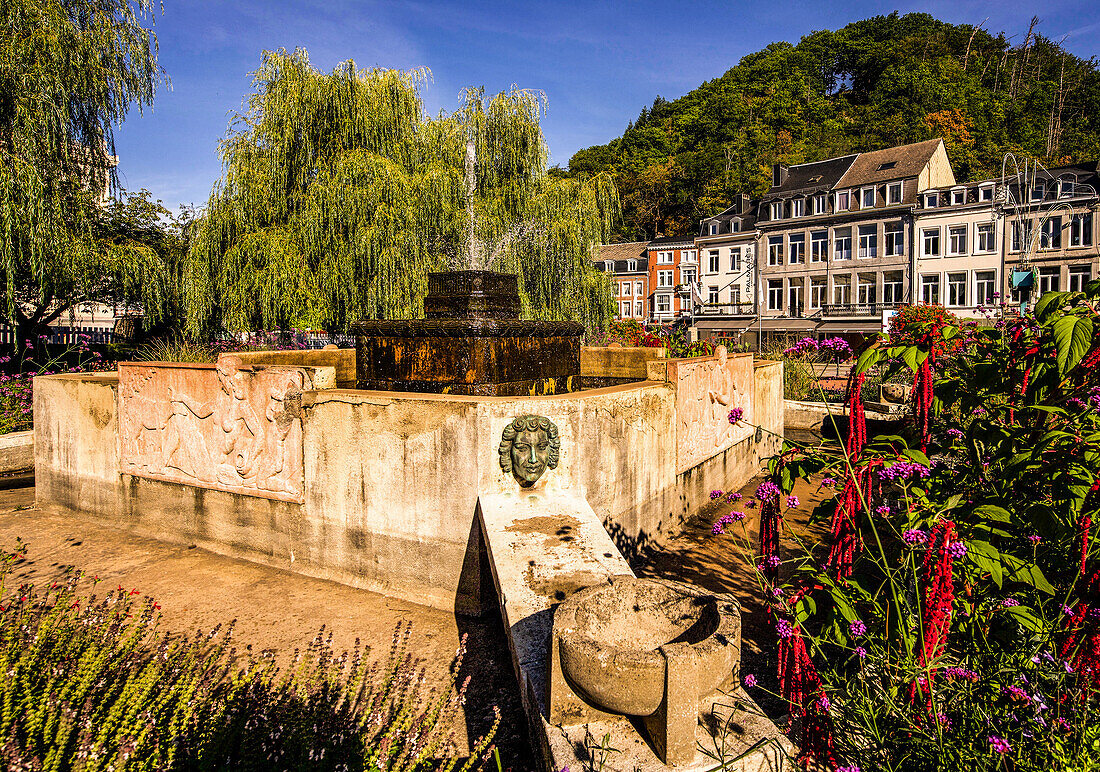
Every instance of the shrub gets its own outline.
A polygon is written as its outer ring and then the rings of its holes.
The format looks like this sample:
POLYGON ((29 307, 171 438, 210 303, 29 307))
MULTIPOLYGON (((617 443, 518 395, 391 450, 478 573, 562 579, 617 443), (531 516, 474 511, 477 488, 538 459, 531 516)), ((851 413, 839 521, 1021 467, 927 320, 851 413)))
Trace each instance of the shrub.
MULTIPOLYGON (((0 553, 0 673, 0 758, 8 769, 150 770, 155 769, 281 769, 384 770, 453 769, 456 764, 446 730, 464 700, 465 684, 455 685, 463 651, 461 647, 450 671, 448 687, 436 694, 426 693, 423 664, 406 653, 410 626, 398 624, 387 660, 368 664, 364 647, 337 656, 323 630, 285 671, 276 666, 272 653, 232 649, 232 624, 180 637, 159 630, 159 607, 153 599, 120 586, 99 597, 97 583, 76 572, 47 588, 5 585, 23 550, 0 553)), ((480 740, 463 770, 485 761, 491 735, 480 740)))
POLYGON ((39 336, 37 341, 26 340, 21 350, 22 359, 12 364, 10 356, 0 357, 0 363, 12 366, 16 373, 0 375, 0 434, 29 430, 33 425, 33 378, 40 375, 49 375, 61 372, 77 372, 100 369, 106 366, 101 354, 89 347, 90 336, 81 333, 77 343, 62 347, 53 347, 52 355, 46 343, 49 336, 44 334, 39 336))

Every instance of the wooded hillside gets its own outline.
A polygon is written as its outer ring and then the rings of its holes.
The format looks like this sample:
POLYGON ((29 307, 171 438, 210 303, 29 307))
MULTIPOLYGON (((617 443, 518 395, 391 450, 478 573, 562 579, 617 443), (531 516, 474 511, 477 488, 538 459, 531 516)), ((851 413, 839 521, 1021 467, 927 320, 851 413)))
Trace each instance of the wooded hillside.
POLYGON ((945 141, 957 178, 967 180, 999 174, 1005 151, 1042 159, 1047 165, 1100 158, 1100 74, 1094 60, 1082 60, 1039 33, 1036 19, 1031 29, 994 34, 968 25, 951 25, 924 14, 890 15, 852 23, 840 30, 815 32, 794 45, 781 41, 747 56, 725 74, 670 103, 658 96, 615 141, 578 151, 568 162, 573 177, 612 171, 623 203, 623 220, 615 234, 622 240, 694 233, 698 220, 723 210, 736 192, 762 193, 769 183, 772 162, 793 164, 940 137, 945 141))

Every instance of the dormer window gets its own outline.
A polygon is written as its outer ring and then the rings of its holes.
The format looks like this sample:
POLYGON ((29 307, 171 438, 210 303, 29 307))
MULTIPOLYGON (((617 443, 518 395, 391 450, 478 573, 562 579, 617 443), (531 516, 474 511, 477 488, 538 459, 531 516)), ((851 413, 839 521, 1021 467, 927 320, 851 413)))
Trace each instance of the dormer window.
POLYGON ((951 191, 951 205, 961 205, 965 203, 965 189, 955 189, 951 191))
POLYGON ((826 195, 822 193, 814 196, 812 202, 812 213, 815 215, 826 214, 826 195))
POLYGON ((1036 180, 1031 188, 1030 197, 1030 201, 1042 201, 1045 197, 1046 189, 1045 180, 1036 180))
POLYGON ((890 170, 895 168, 897 163, 896 161, 890 161, 879 164, 877 171, 883 171, 890 170))
POLYGON ((978 195, 979 201, 984 202, 993 201, 994 190, 992 185, 984 185, 979 187, 978 195))
POLYGON ((902 182, 895 182, 887 185, 887 205, 900 204, 902 200, 902 182))
POLYGON ((836 193, 835 202, 835 211, 839 212, 842 211, 847 211, 849 208, 850 195, 849 191, 840 191, 836 193))
POLYGON ((737 233, 741 231, 741 219, 730 219, 730 233, 737 233))
POLYGON ((613 272, 613 261, 604 261, 604 270, 609 273, 613 272))
POLYGON ((718 232, 718 222, 711 222, 709 226, 709 235, 716 235, 718 232))
POLYGON ((1076 180, 1075 176, 1071 175, 1070 176, 1062 177, 1058 181, 1058 198, 1072 198, 1075 194, 1076 180))
POLYGON ((627 260, 627 272, 637 272, 637 260, 627 260))
POLYGON ((925 194, 925 208, 934 208, 938 206, 938 192, 930 192, 925 194))
POLYGON ((801 198, 796 198, 791 201, 791 211, 790 215, 792 218, 805 216, 805 199, 801 198))
POLYGON ((771 202, 770 212, 771 211, 771 220, 778 220, 783 218, 783 202, 781 201, 771 202))
POLYGON ((862 188, 861 195, 861 208, 867 209, 875 207, 875 188, 873 187, 862 188))

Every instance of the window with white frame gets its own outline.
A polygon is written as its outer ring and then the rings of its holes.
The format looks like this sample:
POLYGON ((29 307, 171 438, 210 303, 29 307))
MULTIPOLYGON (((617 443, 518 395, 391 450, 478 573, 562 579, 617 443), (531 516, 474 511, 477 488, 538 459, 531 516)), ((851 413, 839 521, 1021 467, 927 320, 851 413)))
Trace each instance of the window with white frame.
POLYGON ((735 218, 730 220, 730 233, 737 233, 741 231, 742 224, 740 218, 735 218))
POLYGON ((833 228, 834 255, 834 259, 839 260, 846 260, 851 258, 852 254, 852 232, 849 226, 844 228, 833 228))
POLYGON ((657 271, 658 287, 673 287, 673 271, 668 270, 657 271))
POLYGON ((1092 234, 1093 226, 1093 216, 1091 212, 1086 213, 1076 214, 1072 216, 1070 227, 1070 246, 1076 247, 1085 246, 1091 246, 1093 242, 1092 234))
POLYGON ((873 274, 859 274, 857 277, 857 303, 860 305, 874 305, 876 302, 876 276, 873 274))
POLYGON ((849 275, 833 276, 833 304, 845 306, 851 304, 851 278, 849 275))
POLYGON ((788 239, 788 259, 790 264, 800 264, 805 262, 805 234, 791 234, 788 239))
POLYGON ((641 319, 644 315, 644 303, 641 301, 637 301, 635 304, 635 316, 641 319))
POLYGON ((904 254, 904 234, 902 222, 884 223, 885 247, 885 254, 888 256, 900 256, 904 254))
POLYGON ((1091 279, 1091 265, 1075 265, 1069 267, 1069 284, 1068 288, 1070 292, 1078 291, 1083 291, 1085 286, 1091 279))
POLYGON ((768 279, 767 286, 768 310, 782 310, 783 283, 782 280, 772 279, 768 279))
POLYGON ((659 294, 656 298, 656 308, 658 313, 669 313, 671 309, 671 295, 659 294))
POLYGON ((993 271, 979 271, 975 273, 975 300, 977 304, 986 305, 990 305, 995 302, 996 284, 996 273, 993 271))
POLYGON ((995 249, 995 232, 993 223, 977 223, 975 226, 976 248, 976 252, 983 253, 993 252, 995 249))
POLYGON ((957 307, 966 305, 966 297, 967 275, 965 272, 947 273, 947 295, 948 305, 957 307))
POLYGON ((718 273, 719 269, 719 250, 715 249, 708 251, 708 273, 718 273))
POLYGON ((1075 175, 1067 175, 1069 176, 1060 177, 1057 183, 1058 198, 1070 198, 1075 195, 1076 183, 1076 179, 1075 175))
POLYGON ((864 259, 877 257, 877 225, 872 224, 868 225, 862 225, 858 227, 859 245, 858 257, 864 259))
POLYGON ((992 185, 984 185, 979 187, 978 198, 980 202, 989 202, 993 200, 994 194, 994 189, 992 185))
POLYGON ((633 272, 637 271, 637 260, 627 260, 627 268, 628 272, 633 272))
POLYGON ((1017 252, 1030 250, 1033 230, 1033 220, 1014 221, 1011 225, 1011 251, 1017 252))
POLYGON ((787 308, 789 316, 797 316, 801 315, 803 304, 803 284, 801 279, 791 279, 788 283, 788 304, 787 308))
POLYGON ((625 318, 631 316, 632 305, 631 301, 621 301, 619 304, 619 313, 620 317, 625 318))
POLYGON ((783 235, 768 236, 768 266, 774 266, 783 265, 783 235))
POLYGON ((1059 291, 1060 281, 1060 267, 1051 267, 1047 268, 1040 268, 1038 271, 1038 286, 1040 295, 1050 292, 1055 292, 1059 291))
POLYGON ((697 262, 698 255, 696 250, 683 250, 681 253, 681 262, 697 262))
POLYGON ((1030 201, 1041 201, 1045 198, 1046 188, 1046 184, 1044 180, 1035 180, 1030 190, 1030 201))
POLYGON ((629 297, 632 293, 632 282, 627 281, 620 284, 620 295, 629 297))
POLYGON ((938 192, 933 191, 925 194, 924 199, 926 208, 933 208, 937 207, 938 203, 938 192))
POLYGON ((932 275, 921 275, 921 299, 923 303, 931 305, 938 305, 940 302, 940 277, 937 273, 932 275))
POLYGON ((657 264, 672 264, 674 261, 672 252, 663 252, 657 252, 657 264))
POLYGON ((840 212, 841 211, 846 211, 850 208, 849 204, 850 200, 850 195, 849 191, 838 191, 835 195, 835 200, 834 211, 840 212))
POLYGON ((718 234, 718 230, 719 226, 717 222, 711 222, 709 225, 709 235, 714 235, 718 234))
POLYGON ((715 305, 719 303, 719 287, 716 285, 708 285, 708 304, 715 305))
POLYGON ((643 289, 643 281, 634 281, 634 295, 638 297, 643 297, 644 294, 643 289))
POLYGON ((1061 249, 1062 218, 1059 216, 1053 216, 1047 218, 1042 224, 1040 235, 1040 249, 1061 249))
POLYGON ((928 256, 940 256, 940 227, 933 228, 926 228, 922 229, 922 237, 923 255, 928 256))
POLYGON ((902 203, 902 182, 895 182, 887 184, 887 204, 893 205, 902 203))
POLYGON ((810 235, 810 262, 823 262, 827 260, 828 242, 828 232, 823 230, 821 231, 812 231, 810 235))
POLYGON ((823 276, 821 277, 811 277, 810 281, 809 304, 809 309, 819 309, 826 304, 827 292, 827 278, 823 276))
POLYGON ((730 302, 733 304, 740 304, 741 300, 741 288, 739 285, 735 285, 730 288, 730 302))
POLYGON ((613 273, 614 269, 614 265, 612 261, 604 261, 603 265, 604 267, 604 271, 609 273, 613 273))
POLYGON ((790 215, 793 218, 805 216, 805 199, 801 198, 795 198, 790 203, 791 210, 790 215))
POLYGON ((681 268, 681 275, 682 283, 687 284, 694 284, 697 280, 697 270, 693 267, 681 268))
POLYGON ((966 225, 959 225, 955 226, 949 226, 948 230, 949 244, 948 242, 949 254, 954 255, 963 255, 967 254, 967 235, 968 229, 966 225))
POLYGON ((875 202, 876 196, 874 187, 866 187, 861 190, 861 208, 866 209, 875 207, 875 202))
POLYGON ((965 189, 955 189, 951 191, 951 205, 961 205, 965 203, 965 189))
POLYGON ((903 303, 904 279, 902 271, 891 271, 883 274, 882 295, 882 300, 884 304, 891 305, 899 305, 903 303))
POLYGON ((729 250, 729 271, 737 271, 741 270, 741 247, 731 247, 729 250))
POLYGON ((817 215, 826 214, 826 195, 822 193, 813 196, 812 203, 812 214, 817 215))
POLYGON ((782 201, 773 201, 770 206, 770 213, 771 211, 770 220, 778 220, 783 218, 784 205, 782 201))

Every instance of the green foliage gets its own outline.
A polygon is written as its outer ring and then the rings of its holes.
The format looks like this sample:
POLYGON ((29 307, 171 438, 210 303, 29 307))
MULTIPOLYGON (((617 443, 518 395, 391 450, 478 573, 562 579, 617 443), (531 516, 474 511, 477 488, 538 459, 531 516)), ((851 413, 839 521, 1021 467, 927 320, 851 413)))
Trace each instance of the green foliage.
POLYGON ((581 178, 600 172, 612 172, 623 200, 623 224, 616 232, 616 240, 692 234, 699 220, 721 211, 740 193, 759 195, 769 187, 772 163, 794 164, 940 137, 944 138, 957 178, 968 180, 1000 173, 1002 154, 1009 151, 1043 159, 1048 165, 1100 157, 1100 76, 1095 63, 1066 53, 1059 44, 1037 34, 995 35, 968 25, 951 25, 919 12, 900 16, 895 13, 855 22, 835 31, 817 31, 793 45, 776 42, 746 57, 724 74, 671 103, 658 97, 616 140, 577 152, 569 162, 570 173, 581 178))
POLYGON ((265 52, 245 114, 237 115, 221 147, 225 175, 215 186, 191 246, 186 282, 189 329, 197 334, 223 326, 231 330, 300 327, 340 329, 362 318, 411 318, 421 316, 428 271, 459 267, 490 268, 518 274, 523 315, 540 319, 576 319, 599 329, 611 317, 614 305, 609 281, 590 261, 593 246, 607 240, 619 207, 614 185, 606 174, 579 181, 547 173, 547 151, 539 123, 543 106, 538 94, 518 89, 487 98, 481 90, 469 89, 458 112, 425 117, 418 87, 426 73, 360 68, 348 61, 328 75, 313 69, 304 50, 292 52, 265 52), (471 178, 466 175, 467 142, 472 142, 476 160, 471 178))
POLYGON ((139 348, 135 354, 134 359, 138 361, 171 362, 187 362, 212 363, 216 361, 218 354, 212 347, 206 344, 192 341, 185 338, 157 339, 139 348))
POLYGON ((154 4, 148 0, 6 0, 0 7, 0 179, 0 278, 4 293, 3 317, 17 328, 19 342, 29 339, 43 326, 76 305, 91 302, 141 303, 153 319, 159 316, 169 294, 170 276, 156 251, 110 234, 113 214, 102 209, 100 197, 113 175, 113 127, 125 118, 131 106, 148 107, 163 76, 156 60, 156 38, 140 24, 151 16, 154 4))
MULTIPOLYGON (((447 732, 463 702, 465 687, 455 686, 463 649, 459 650, 445 689, 427 694, 420 662, 406 654, 409 626, 399 624, 387 660, 370 664, 364 648, 337 656, 324 630, 282 671, 271 654, 232 649, 232 625, 180 637, 160 631, 158 603, 122 586, 97 596, 97 582, 73 572, 65 583, 44 587, 4 585, 26 550, 0 553, 0 664, 6 677, 0 683, 0 759, 6 769, 96 770, 215 769, 451 770, 456 766, 447 732)), ((491 733, 477 744, 464 771, 485 760, 491 733)))

